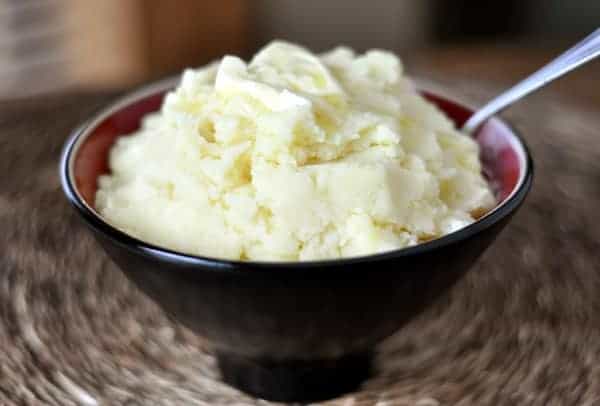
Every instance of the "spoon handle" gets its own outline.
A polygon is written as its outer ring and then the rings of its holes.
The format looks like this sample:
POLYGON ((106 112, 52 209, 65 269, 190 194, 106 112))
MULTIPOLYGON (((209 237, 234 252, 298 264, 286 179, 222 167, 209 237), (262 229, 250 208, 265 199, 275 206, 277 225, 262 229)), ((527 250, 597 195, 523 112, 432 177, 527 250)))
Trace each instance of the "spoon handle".
POLYGON ((482 124, 492 116, 503 110, 514 102, 585 63, 600 55, 600 27, 571 48, 543 67, 487 103, 470 117, 461 129, 467 133, 472 133, 482 124))

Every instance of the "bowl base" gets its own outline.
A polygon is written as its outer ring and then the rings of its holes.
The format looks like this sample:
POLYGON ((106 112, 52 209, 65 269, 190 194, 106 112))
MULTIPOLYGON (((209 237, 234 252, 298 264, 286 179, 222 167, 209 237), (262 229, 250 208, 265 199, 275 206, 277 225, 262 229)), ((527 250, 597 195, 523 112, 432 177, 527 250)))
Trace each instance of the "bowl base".
POLYGON ((366 353, 349 355, 338 359, 306 361, 287 361, 277 362, 251 359, 231 354, 218 353, 217 358, 223 381, 250 395, 272 401, 285 402, 311 402, 330 399, 358 388, 371 372, 372 354, 366 353))

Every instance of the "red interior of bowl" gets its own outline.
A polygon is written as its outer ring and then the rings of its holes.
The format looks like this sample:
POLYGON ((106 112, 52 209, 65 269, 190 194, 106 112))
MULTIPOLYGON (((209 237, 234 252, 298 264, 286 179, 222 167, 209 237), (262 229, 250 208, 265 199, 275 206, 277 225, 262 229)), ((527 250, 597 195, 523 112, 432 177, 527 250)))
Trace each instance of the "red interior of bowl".
MULTIPOLYGON (((138 100, 121 109, 117 110, 98 124, 81 143, 74 156, 73 171, 76 186, 80 194, 90 207, 94 207, 94 203, 98 177, 103 174, 108 173, 108 152, 118 136, 128 134, 138 129, 143 116, 160 108, 165 90, 138 100)), ((518 185, 520 172, 524 170, 524 160, 519 158, 522 154, 518 149, 518 145, 514 140, 514 135, 511 129, 499 120, 491 120, 477 133, 475 137, 481 149, 481 157, 485 175, 490 182, 500 203, 504 201, 518 185)), ((456 103, 436 95, 424 92, 424 96, 434 103, 461 127, 471 114, 470 110, 456 103)))
POLYGON ((89 135, 81 144, 75 155, 73 165, 73 171, 76 187, 83 198, 90 207, 94 207, 95 196, 98 176, 109 172, 108 161, 108 152, 118 136, 128 134, 138 129, 141 123, 143 116, 160 108, 165 91, 143 98, 115 112, 103 120, 93 129, 89 135))

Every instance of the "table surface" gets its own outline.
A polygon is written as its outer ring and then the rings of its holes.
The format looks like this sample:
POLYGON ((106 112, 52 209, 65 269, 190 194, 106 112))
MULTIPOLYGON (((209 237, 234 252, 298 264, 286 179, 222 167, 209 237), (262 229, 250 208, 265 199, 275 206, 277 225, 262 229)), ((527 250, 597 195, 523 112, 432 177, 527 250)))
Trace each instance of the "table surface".
MULTIPOLYGON (((533 190, 521 210, 478 264, 451 292, 382 346, 377 375, 355 393, 326 403, 333 405, 600 405, 600 232, 598 211, 600 199, 600 93, 597 85, 600 72, 597 65, 586 68, 513 107, 506 115, 526 136, 536 164, 536 177, 533 190)), ((71 94, 0 103, 0 337, 0 405, 94 405, 99 404, 158 405, 267 404, 250 398, 218 382, 213 357, 197 338, 168 319, 155 305, 142 296, 104 255, 64 200, 57 175, 57 162, 62 144, 72 128, 115 95, 71 94)), ((543 62, 546 55, 507 48, 487 48, 417 54, 408 69, 433 80, 461 98, 478 104, 543 62)))

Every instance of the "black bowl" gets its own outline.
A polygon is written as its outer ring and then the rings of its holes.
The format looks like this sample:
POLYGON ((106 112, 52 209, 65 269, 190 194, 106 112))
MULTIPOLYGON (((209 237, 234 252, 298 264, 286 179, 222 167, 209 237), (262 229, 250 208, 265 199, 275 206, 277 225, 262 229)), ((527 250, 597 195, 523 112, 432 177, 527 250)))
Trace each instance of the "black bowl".
MULTIPOLYGON (((497 119, 489 121, 475 137, 480 145, 485 173, 494 186, 500 202, 496 208, 471 225, 449 235, 412 247, 375 255, 345 259, 289 263, 235 261, 189 255, 158 247, 130 236, 107 223, 93 208, 98 175, 108 172, 107 154, 116 137, 137 130, 142 116, 159 108, 164 94, 177 84, 174 78, 144 88, 112 104, 76 130, 65 146, 60 169, 63 188, 68 199, 109 255, 136 285, 178 321, 209 341, 217 356, 223 379, 234 386, 255 396, 277 401, 307 401, 329 398, 355 388, 368 376, 372 352, 377 344, 399 329, 451 286, 470 268, 503 228, 523 201, 532 183, 532 163, 525 144, 510 126, 497 119)), ((472 114, 470 110, 442 96, 422 92, 460 125, 472 114)))

